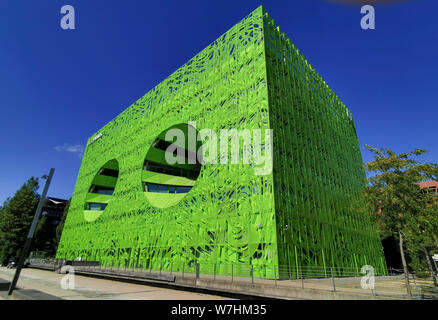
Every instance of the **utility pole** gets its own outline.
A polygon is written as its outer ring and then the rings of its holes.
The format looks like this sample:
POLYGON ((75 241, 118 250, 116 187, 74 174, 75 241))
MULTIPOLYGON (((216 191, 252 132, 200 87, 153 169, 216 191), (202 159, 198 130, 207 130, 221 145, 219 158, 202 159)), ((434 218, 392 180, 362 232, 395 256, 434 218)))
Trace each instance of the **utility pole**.
POLYGON ((12 294, 18 281, 21 271, 23 265, 28 254, 32 240, 44 203, 50 183, 54 173, 54 168, 51 168, 48 177, 43 175, 43 178, 47 179, 40 199, 30 228, 24 247, 21 254, 13 280, 11 283, 8 293, 8 296, 12 294))

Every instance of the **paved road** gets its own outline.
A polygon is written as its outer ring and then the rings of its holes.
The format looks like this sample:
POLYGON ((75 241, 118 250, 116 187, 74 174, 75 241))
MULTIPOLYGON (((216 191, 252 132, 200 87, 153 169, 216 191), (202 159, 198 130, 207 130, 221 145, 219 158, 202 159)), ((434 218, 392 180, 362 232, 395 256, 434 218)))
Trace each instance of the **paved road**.
MULTIPOLYGON (((66 275, 44 270, 26 268, 22 270, 18 285, 21 289, 34 289, 68 300, 223 300, 228 299, 223 297, 205 294, 175 290, 138 284, 134 284, 75 275, 75 289, 71 290, 63 290, 61 287, 61 279, 66 275)), ((7 280, 12 280, 15 270, 7 269, 4 267, 0 267, 0 278, 7 280)))

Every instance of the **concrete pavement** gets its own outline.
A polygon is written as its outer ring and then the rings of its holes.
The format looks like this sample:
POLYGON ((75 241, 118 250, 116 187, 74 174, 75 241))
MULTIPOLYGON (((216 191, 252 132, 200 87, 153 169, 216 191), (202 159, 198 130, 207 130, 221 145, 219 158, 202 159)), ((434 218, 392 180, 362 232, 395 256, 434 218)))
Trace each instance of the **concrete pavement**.
MULTIPOLYGON (((88 277, 75 275, 75 289, 71 290, 65 290, 61 288, 61 279, 67 275, 56 273, 52 271, 24 268, 21 273, 17 287, 24 289, 34 289, 67 300, 224 300, 228 298, 206 294, 149 286, 88 277)), ((11 281, 16 270, 0 267, 0 278, 11 281)), ((2 292, 0 299, 8 299, 6 292, 2 292)))

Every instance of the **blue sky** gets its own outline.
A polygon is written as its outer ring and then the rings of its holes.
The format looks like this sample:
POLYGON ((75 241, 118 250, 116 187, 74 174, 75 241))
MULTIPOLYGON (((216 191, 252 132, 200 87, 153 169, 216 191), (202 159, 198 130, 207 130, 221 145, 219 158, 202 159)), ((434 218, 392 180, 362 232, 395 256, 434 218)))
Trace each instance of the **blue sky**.
POLYGON ((34 1, 10 0, 0 2, 0 103, 2 118, 0 129, 0 203, 10 196, 31 176, 42 176, 52 167, 56 169, 49 196, 68 198, 72 195, 81 162, 81 151, 90 136, 257 7, 262 4, 294 43, 353 113, 365 161, 372 159, 363 148, 364 143, 379 147, 388 147, 397 152, 405 152, 420 147, 430 150, 423 160, 438 162, 437 134, 438 52, 438 3, 434 0, 407 1, 396 4, 376 6, 376 29, 365 31, 360 28, 360 5, 343 5, 328 0, 240 1, 213 1, 69 0, 34 1), (66 4, 74 5, 76 12, 76 30, 61 30, 60 25, 60 8, 66 4))

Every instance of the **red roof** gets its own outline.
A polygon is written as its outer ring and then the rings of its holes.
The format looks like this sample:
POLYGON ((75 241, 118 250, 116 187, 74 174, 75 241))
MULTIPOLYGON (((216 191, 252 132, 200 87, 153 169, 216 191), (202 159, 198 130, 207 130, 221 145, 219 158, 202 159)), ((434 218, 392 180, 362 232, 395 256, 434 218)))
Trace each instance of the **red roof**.
POLYGON ((437 187, 438 189, 438 182, 431 180, 433 181, 428 181, 419 183, 419 187, 422 189, 426 188, 437 187))

